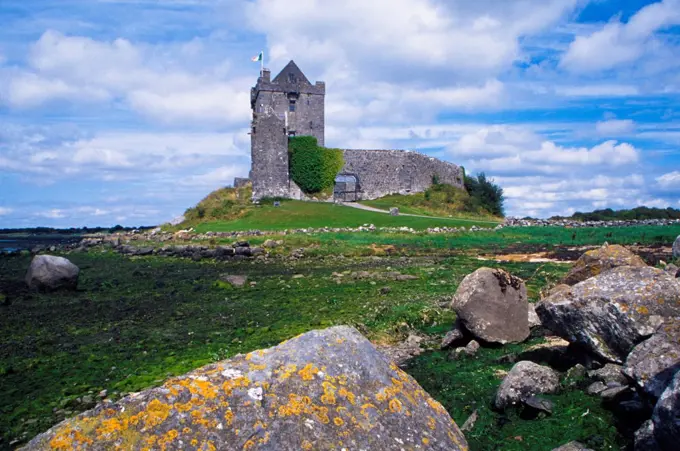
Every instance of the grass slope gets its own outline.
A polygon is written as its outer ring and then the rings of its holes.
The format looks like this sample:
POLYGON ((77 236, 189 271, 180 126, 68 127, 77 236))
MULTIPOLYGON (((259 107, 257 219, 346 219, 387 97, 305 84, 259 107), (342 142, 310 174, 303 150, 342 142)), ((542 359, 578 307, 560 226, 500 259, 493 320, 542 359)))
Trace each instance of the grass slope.
POLYGON ((198 232, 217 231, 232 231, 257 229, 262 230, 279 230, 301 228, 340 227, 355 227, 367 224, 373 224, 377 227, 397 227, 404 226, 420 229, 445 226, 454 227, 477 225, 483 227, 494 227, 499 222, 482 219, 478 220, 443 218, 425 218, 402 216, 391 216, 387 214, 372 212, 330 203, 293 201, 286 201, 281 203, 281 207, 275 207, 270 203, 257 207, 253 207, 243 216, 230 220, 211 221, 198 224, 195 228, 198 232))

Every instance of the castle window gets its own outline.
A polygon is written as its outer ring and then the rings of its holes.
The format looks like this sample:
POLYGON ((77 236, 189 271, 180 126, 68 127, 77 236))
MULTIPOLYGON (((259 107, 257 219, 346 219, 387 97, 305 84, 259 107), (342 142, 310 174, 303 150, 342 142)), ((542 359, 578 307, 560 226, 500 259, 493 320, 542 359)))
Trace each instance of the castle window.
POLYGON ((309 128, 312 129, 313 129, 313 123, 311 120, 309 123, 309 128))
POLYGON ((289 72, 288 77, 290 83, 294 83, 296 82, 296 78, 294 73, 290 73, 289 72))
POLYGON ((295 112, 296 110, 296 101, 291 99, 289 102, 289 111, 291 112, 295 112))
POLYGON ((294 131, 289 131, 288 134, 289 137, 294 137, 296 136, 296 132, 294 131))

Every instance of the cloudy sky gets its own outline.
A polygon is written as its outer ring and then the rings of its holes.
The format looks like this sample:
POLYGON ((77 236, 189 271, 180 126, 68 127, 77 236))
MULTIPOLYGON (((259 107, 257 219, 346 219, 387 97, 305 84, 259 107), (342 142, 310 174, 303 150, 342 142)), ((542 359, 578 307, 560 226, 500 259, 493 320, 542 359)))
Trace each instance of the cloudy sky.
POLYGON ((240 0, 0 0, 0 227, 156 224, 174 218, 214 189, 232 183, 234 176, 246 176, 249 169, 249 88, 254 84, 260 67, 249 58, 264 49, 266 66, 276 73, 293 58, 312 81, 326 81, 326 143, 334 147, 414 149, 465 166, 469 174, 484 171, 506 190, 508 215, 547 216, 604 207, 621 208, 641 205, 680 208, 680 0, 647 1, 625 0, 240 0))

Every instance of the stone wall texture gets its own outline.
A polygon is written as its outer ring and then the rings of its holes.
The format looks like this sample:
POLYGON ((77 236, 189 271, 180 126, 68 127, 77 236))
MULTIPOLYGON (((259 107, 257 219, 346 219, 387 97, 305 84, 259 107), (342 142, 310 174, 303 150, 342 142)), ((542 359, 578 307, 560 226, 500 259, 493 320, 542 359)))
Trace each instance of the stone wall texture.
POLYGON ((288 141, 284 121, 273 114, 263 114, 253 117, 253 132, 251 136, 251 158, 252 162, 251 177, 253 185, 253 199, 256 200, 265 197, 289 197, 289 172, 288 141))
POLYGON ((463 188, 463 170, 458 166, 413 151, 395 150, 353 150, 343 150, 345 163, 340 173, 355 176, 358 182, 358 200, 369 200, 392 194, 406 194, 424 191, 432 185, 433 177, 437 176, 440 182, 463 188))

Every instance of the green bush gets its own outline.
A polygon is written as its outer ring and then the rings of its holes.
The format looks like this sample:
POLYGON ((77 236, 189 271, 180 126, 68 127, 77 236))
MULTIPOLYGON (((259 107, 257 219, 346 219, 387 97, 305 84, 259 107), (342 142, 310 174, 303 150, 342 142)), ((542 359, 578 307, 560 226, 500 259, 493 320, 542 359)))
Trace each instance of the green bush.
POLYGON ((474 205, 478 205, 492 214, 500 217, 504 216, 504 198, 503 189, 499 186, 493 183, 493 180, 488 180, 484 172, 480 172, 477 177, 465 175, 465 188, 469 194, 474 205))
POLYGON ((318 146, 317 139, 311 136, 302 136, 289 138, 289 154, 290 174, 292 179, 300 188, 304 192, 308 194, 320 193, 333 187, 336 175, 341 170, 344 163, 341 149, 331 149, 318 146))

